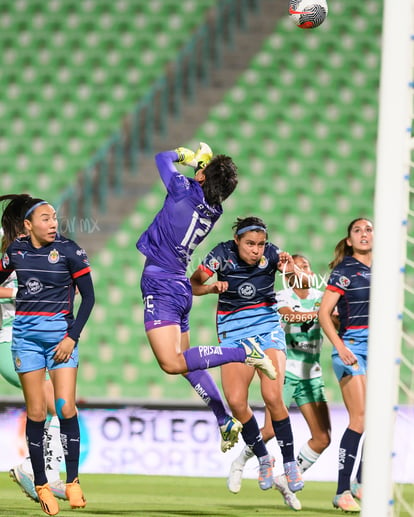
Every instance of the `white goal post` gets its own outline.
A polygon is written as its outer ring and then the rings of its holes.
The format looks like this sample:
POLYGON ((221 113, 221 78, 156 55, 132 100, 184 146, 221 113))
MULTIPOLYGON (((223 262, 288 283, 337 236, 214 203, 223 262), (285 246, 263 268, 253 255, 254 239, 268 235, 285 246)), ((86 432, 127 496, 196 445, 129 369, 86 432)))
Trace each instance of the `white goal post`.
POLYGON ((410 167, 410 148, 412 117, 413 45, 413 25, 412 0, 384 0, 381 71, 380 81, 376 176, 374 210, 374 246, 371 288, 366 417, 366 435, 364 448, 362 517, 394 517, 392 461, 398 392, 399 364, 402 332, 403 289, 408 203, 408 182, 410 167))

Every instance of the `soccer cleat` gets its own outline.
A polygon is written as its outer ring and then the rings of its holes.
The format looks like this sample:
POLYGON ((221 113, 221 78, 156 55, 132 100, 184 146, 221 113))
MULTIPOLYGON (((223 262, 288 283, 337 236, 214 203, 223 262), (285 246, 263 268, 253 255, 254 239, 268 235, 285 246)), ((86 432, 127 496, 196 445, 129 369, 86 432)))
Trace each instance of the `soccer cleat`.
POLYGON ((273 456, 268 454, 264 456, 259 458, 258 457, 259 463, 259 477, 258 479, 259 485, 262 490, 266 490, 270 489, 273 485, 273 472, 274 460, 273 456))
POLYGON ((276 379, 276 371, 273 364, 271 360, 262 350, 259 345, 254 338, 248 338, 242 341, 246 354, 245 364, 252 366, 260 370, 267 376, 272 380, 276 379))
POLYGON ((239 435, 242 429, 242 424, 236 419, 228 415, 225 423, 219 427, 221 435, 221 448, 222 452, 225 452, 232 448, 238 441, 239 435))
POLYGON ((49 483, 50 488, 54 496, 58 498, 63 500, 67 500, 67 497, 65 492, 66 490, 66 486, 64 482, 60 479, 56 479, 55 481, 49 483))
POLYGON ((332 502, 333 506, 346 512, 350 512, 355 513, 360 511, 360 507, 358 503, 354 499, 352 495, 350 490, 346 490, 341 494, 336 494, 332 502))
POLYGON ((76 479, 71 483, 66 483, 66 496, 70 504, 72 509, 77 508, 82 508, 86 506, 86 500, 81 489, 78 478, 74 478, 76 479))
POLYGON ((351 493, 353 497, 361 501, 362 499, 362 485, 360 482, 359 484, 357 480, 353 480, 355 481, 351 482, 351 493))
POLYGON ((44 513, 48 515, 56 515, 59 511, 59 507, 58 503, 51 490, 49 485, 47 483, 43 485, 38 485, 35 487, 41 507, 44 513))
POLYGON ((239 493, 241 488, 244 466, 237 457, 232 463, 230 469, 229 475, 227 481, 227 486, 230 492, 235 494, 239 493))
POLYGON ((23 469, 22 465, 18 465, 9 470, 9 475, 12 480, 18 484, 25 495, 38 503, 38 496, 34 485, 34 481, 33 475, 27 472, 23 469))
POLYGON ((303 482, 301 474, 296 461, 284 463, 284 469, 289 490, 292 492, 296 492, 302 490, 304 486, 304 482, 303 482))
POLYGON ((302 507, 301 503, 295 494, 295 493, 290 490, 288 486, 287 480, 285 475, 274 476, 274 488, 278 490, 282 494, 285 504, 290 508, 296 511, 301 511, 302 507))

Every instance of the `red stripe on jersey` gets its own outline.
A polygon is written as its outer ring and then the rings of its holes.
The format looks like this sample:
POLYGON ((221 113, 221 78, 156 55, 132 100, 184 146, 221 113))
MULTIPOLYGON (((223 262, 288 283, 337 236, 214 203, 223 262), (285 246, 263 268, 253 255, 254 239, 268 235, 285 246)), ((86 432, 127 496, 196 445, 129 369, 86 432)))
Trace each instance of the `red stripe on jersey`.
POLYGON ((353 329, 362 329, 369 328, 369 326, 367 325, 362 325, 360 326, 350 326, 346 327, 346 330, 353 329))
POLYGON ((79 271, 78 271, 72 275, 72 278, 77 278, 86 274, 90 272, 91 270, 90 266, 89 266, 85 268, 79 271))
POLYGON ((212 271, 208 268, 202 264, 201 263, 198 267, 198 269, 199 269, 207 274, 208 274, 209 277, 212 277, 214 275, 214 271, 212 271))
POLYGON ((267 306, 271 306, 276 305, 275 303, 263 302, 264 303, 256 304, 248 306, 232 311, 217 311, 217 314, 225 315, 226 314, 234 314, 234 313, 249 309, 257 308, 267 306))
POLYGON ((326 289, 329 290, 334 291, 332 292, 337 292, 342 295, 346 292, 335 286, 331 285, 327 285, 326 289))
POLYGON ((57 314, 69 314, 69 311, 65 310, 63 311, 58 312, 60 313, 46 312, 38 312, 32 311, 28 312, 22 311, 16 311, 16 315, 31 316, 53 316, 57 314))

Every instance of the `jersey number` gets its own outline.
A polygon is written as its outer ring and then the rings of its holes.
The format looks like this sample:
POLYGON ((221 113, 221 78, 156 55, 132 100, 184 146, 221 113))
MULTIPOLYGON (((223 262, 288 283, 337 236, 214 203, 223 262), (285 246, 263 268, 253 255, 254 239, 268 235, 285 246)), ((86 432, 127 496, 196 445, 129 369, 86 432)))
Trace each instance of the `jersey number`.
POLYGON ((196 248, 198 242, 195 242, 197 237, 201 238, 205 236, 209 231, 211 227, 211 220, 203 218, 200 218, 199 214, 195 210, 192 215, 192 219, 187 231, 181 243, 182 246, 192 250, 196 248), (196 228, 197 222, 205 227, 200 227, 196 228))

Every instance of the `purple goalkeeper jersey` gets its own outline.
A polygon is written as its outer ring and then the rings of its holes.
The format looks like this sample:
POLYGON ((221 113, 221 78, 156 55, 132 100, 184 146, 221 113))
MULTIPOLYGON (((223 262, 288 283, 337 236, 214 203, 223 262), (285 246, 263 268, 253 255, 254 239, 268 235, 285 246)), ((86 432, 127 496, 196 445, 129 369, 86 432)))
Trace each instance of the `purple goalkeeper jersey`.
POLYGON ((156 215, 153 221, 146 231, 141 235, 136 245, 139 250, 147 257, 147 264, 155 265, 170 274, 185 275, 192 254, 197 246, 201 243, 211 230, 223 211, 221 206, 210 206, 205 200, 203 191, 198 182, 179 173, 173 163, 177 161, 178 157, 176 151, 166 151, 156 155, 155 160, 162 180, 168 192, 162 208, 156 215))

